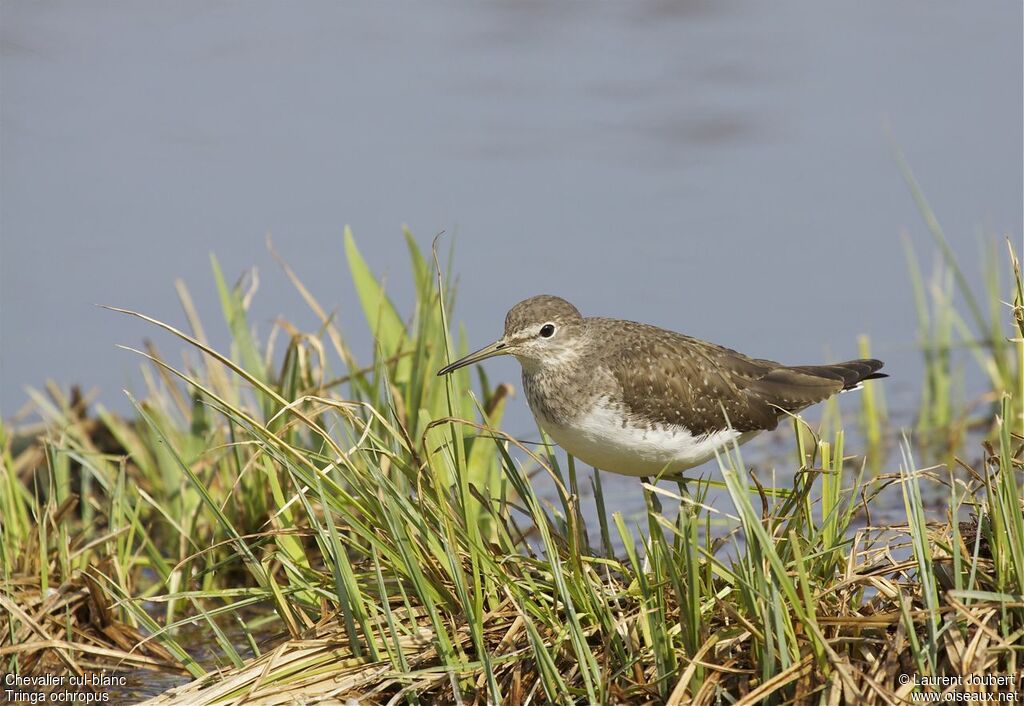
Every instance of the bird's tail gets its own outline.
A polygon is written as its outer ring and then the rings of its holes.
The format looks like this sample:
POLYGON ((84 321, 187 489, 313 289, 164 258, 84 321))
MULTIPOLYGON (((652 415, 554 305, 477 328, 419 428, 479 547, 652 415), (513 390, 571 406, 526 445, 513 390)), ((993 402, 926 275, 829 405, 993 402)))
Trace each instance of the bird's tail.
POLYGON ((843 383, 842 392, 860 389, 864 381, 869 380, 888 377, 886 374, 878 372, 884 365, 882 361, 875 359, 857 359, 835 364, 815 366, 796 366, 796 369, 815 376, 834 379, 843 383))

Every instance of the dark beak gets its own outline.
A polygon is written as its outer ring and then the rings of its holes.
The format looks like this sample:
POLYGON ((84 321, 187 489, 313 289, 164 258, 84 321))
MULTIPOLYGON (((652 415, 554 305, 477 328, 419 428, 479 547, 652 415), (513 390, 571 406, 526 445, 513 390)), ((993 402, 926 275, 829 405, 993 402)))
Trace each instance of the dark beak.
POLYGON ((457 369, 473 364, 494 356, 503 355, 508 353, 504 340, 499 340, 472 353, 446 366, 438 371, 437 375, 442 376, 446 375, 457 369))

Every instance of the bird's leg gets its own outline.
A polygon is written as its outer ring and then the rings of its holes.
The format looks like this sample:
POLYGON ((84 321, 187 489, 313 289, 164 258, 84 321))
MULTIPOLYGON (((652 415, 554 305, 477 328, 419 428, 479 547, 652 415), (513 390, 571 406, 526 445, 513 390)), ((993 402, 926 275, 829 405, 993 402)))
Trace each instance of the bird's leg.
POLYGON ((687 486, 688 479, 681 475, 675 478, 679 491, 680 497, 686 497, 688 493, 687 486))
MULTIPOLYGON (((657 497, 656 494, 645 487, 644 490, 645 500, 647 501, 648 507, 658 514, 662 514, 662 507, 660 501, 657 497)), ((651 477, 643 476, 640 480, 646 485, 652 485, 651 477)))
POLYGON ((601 473, 596 467, 592 479, 594 494, 601 534, 603 548, 606 556, 614 558, 614 550, 610 537, 601 479, 601 473))
POLYGON ((683 545, 691 541, 697 543, 697 526, 699 526, 699 511, 697 506, 693 503, 687 487, 689 479, 680 474, 674 477, 679 491, 679 498, 678 513, 676 519, 676 536, 674 543, 677 550, 683 552, 687 556, 693 556, 683 545))

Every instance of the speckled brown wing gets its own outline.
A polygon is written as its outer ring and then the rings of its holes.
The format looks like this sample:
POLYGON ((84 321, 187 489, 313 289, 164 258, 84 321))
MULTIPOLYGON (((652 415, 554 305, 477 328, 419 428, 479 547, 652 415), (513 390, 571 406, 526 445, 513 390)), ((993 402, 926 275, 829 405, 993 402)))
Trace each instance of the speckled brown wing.
POLYGON ((609 369, 621 387, 624 407, 636 417, 662 424, 682 425, 695 434, 711 433, 731 426, 740 432, 774 429, 785 412, 796 412, 854 386, 862 380, 877 377, 881 362, 871 359, 824 366, 784 366, 774 361, 751 358, 733 350, 676 333, 637 323, 595 319, 596 332, 609 331, 605 339, 622 341, 618 346, 606 350, 601 364, 609 369))
POLYGON ((730 426, 740 431, 771 429, 777 425, 778 411, 760 394, 750 394, 749 385, 767 375, 776 364, 752 359, 731 350, 676 333, 638 323, 605 321, 598 328, 616 328, 614 338, 620 344, 606 350, 601 364, 608 368, 621 387, 623 406, 637 418, 661 424, 681 425, 696 435, 719 431, 730 426))

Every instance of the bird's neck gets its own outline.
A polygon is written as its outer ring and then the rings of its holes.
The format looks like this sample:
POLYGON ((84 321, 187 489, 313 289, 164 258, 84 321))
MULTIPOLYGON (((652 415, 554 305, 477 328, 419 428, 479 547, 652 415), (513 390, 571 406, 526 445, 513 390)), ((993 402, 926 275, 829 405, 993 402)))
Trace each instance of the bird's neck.
POLYGON ((542 422, 549 422, 559 425, 566 425, 590 408, 597 390, 594 385, 595 371, 589 371, 580 356, 568 355, 548 358, 543 361, 521 361, 524 390, 531 410, 542 422))

